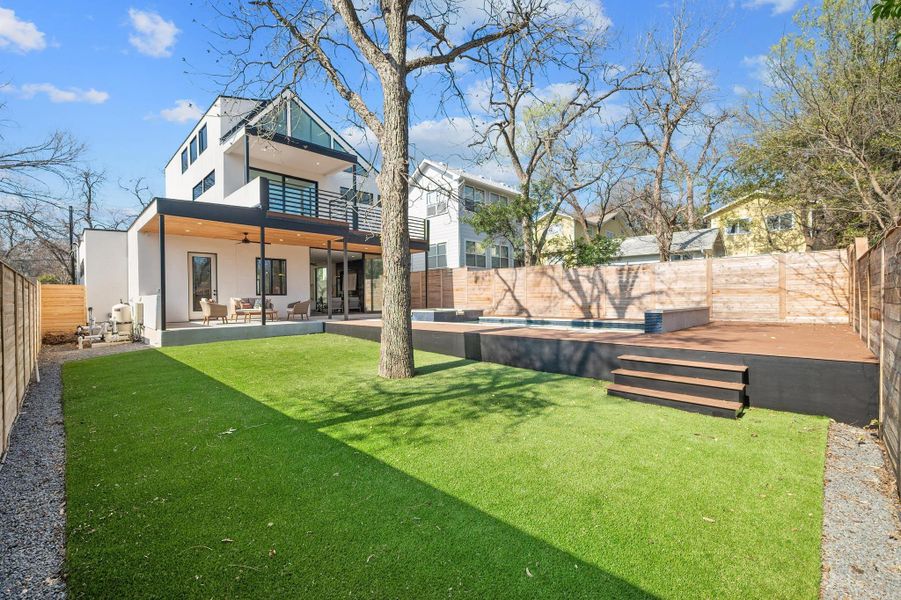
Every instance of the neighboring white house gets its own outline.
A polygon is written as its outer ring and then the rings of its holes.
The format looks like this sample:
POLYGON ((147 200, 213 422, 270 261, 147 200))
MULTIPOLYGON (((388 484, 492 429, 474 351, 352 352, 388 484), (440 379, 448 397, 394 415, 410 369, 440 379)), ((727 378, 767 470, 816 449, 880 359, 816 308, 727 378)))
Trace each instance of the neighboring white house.
POLYGON ((128 300, 127 232, 121 231, 89 228, 84 230, 78 249, 78 282, 84 284, 90 280, 91 285, 86 287, 86 301, 89 308, 93 309, 92 314, 97 321, 108 320, 114 305, 128 300))
MULTIPOLYGON (((721 257, 725 255, 725 248, 721 232, 719 228, 704 229, 674 232, 670 248, 672 261, 697 259, 711 257, 721 257)), ((656 238, 652 235, 639 236, 626 238, 621 242, 620 255, 611 263, 615 265, 660 262, 659 246, 656 238)))
MULTIPOLYGON (((506 240, 490 238, 476 233, 465 220, 465 216, 473 211, 478 204, 489 202, 504 202, 519 193, 510 187, 435 161, 423 160, 411 177, 409 196, 409 212, 411 216, 427 219, 429 227, 429 239, 428 268, 454 268, 465 266, 480 268, 513 267, 513 248, 506 240)), ((412 270, 419 271, 425 270, 425 255, 413 254, 412 259, 412 270)))
MULTIPOLYGON (((99 255, 106 270, 115 272, 116 286, 93 268, 93 258, 105 241, 88 231, 85 238, 85 284, 100 319, 119 298, 119 280, 127 280, 126 298, 143 304, 146 329, 163 330, 169 324, 201 319, 200 298, 212 298, 225 305, 232 298, 267 298, 282 316, 290 302, 314 299, 313 309, 370 309, 381 304, 373 296, 379 292, 381 210, 376 201, 375 168, 290 90, 286 90, 268 101, 219 96, 179 145, 165 168, 165 198, 155 198, 128 228, 124 248, 99 255), (344 250, 348 267, 344 270, 344 250)), ((425 220, 410 218, 411 251, 423 253, 427 248, 425 220)))

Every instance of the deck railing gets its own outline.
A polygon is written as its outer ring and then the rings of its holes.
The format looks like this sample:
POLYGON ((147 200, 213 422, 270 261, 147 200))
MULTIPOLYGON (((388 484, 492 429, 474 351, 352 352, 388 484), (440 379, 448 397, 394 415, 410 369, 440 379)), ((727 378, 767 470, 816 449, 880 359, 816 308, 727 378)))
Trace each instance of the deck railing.
MULTIPOLYGON (((381 230, 381 206, 355 203, 351 199, 336 193, 319 190, 313 187, 302 187, 283 184, 267 179, 269 210, 289 214, 345 222, 354 230, 378 234, 381 230)), ((426 240, 426 230, 425 219, 410 216, 408 220, 410 239, 426 240)))

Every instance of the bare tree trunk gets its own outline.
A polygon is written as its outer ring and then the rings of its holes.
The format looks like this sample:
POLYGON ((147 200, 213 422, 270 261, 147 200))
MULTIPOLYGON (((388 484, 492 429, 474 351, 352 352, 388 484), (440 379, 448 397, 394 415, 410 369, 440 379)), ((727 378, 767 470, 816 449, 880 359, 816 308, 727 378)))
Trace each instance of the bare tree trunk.
POLYGON ((384 287, 379 375, 388 378, 408 378, 414 375, 411 313, 410 250, 408 228, 409 99, 404 62, 406 51, 406 33, 405 10, 386 11, 385 21, 391 40, 391 54, 401 59, 381 71, 384 102, 384 127, 380 142, 383 155, 383 164, 377 180, 382 199, 382 247, 384 287))

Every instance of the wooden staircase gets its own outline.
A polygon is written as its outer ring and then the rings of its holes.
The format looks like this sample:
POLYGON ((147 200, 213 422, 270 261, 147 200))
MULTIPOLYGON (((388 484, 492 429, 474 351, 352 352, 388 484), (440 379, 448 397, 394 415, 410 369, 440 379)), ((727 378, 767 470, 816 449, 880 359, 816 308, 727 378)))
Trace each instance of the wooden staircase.
POLYGON ((747 366, 634 355, 620 355, 619 360, 622 367, 613 371, 614 381, 607 389, 609 393, 629 399, 672 407, 699 413, 730 418, 738 418, 747 403, 746 391, 748 371, 747 366))

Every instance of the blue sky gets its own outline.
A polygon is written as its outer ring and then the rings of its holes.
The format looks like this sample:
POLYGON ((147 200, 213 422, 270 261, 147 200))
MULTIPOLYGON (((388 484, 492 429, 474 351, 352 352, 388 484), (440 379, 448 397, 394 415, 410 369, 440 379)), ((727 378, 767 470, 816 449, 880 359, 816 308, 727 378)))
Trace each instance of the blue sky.
MULTIPOLYGON (((147 3, 75 2, 69 0, 0 0, 0 102, 7 103, 1 115, 0 148, 36 141, 57 129, 67 129, 89 146, 87 158, 95 168, 106 169, 108 177, 102 200, 109 206, 128 206, 131 202, 115 182, 144 176, 155 194, 163 193, 162 169, 198 115, 215 97, 218 91, 206 73, 217 70, 209 45, 222 43, 205 27, 215 19, 207 2, 161 1, 147 3)), ((761 69, 759 58, 792 26, 791 17, 800 4, 797 0, 743 0, 702 4, 697 14, 715 14, 723 28, 715 43, 702 57, 702 63, 718 82, 721 103, 738 103, 742 92, 760 87, 761 69)), ((411 135, 416 159, 428 156, 453 163, 464 162, 466 150, 458 148, 467 134, 442 114, 436 114, 426 85, 414 92, 411 135)), ((671 8, 659 0, 604 1, 600 6, 625 53, 641 32, 666 19, 671 8)), ((345 107, 320 84, 299 90, 305 101, 353 139, 345 107)), ((479 73, 469 73, 466 77, 473 82, 479 73)))

